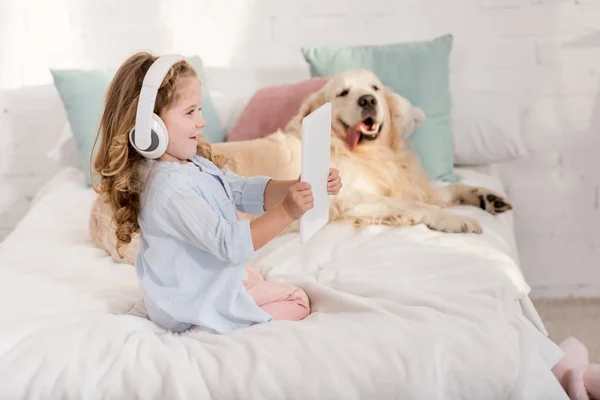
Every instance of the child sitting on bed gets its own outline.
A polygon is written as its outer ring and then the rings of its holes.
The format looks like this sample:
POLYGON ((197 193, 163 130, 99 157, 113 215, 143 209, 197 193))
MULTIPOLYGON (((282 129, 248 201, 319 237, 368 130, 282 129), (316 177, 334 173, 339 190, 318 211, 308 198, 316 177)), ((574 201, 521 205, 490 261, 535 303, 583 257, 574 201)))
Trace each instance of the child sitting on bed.
MULTIPOLYGON (((223 157, 212 154, 210 144, 198 140, 206 123, 202 115, 201 83, 191 65, 184 60, 165 65, 156 84, 154 111, 164 123, 168 139, 165 151, 158 157, 143 156, 135 141, 136 113, 143 82, 147 72, 158 58, 146 53, 139 53, 128 58, 116 73, 108 89, 98 137, 100 144, 93 168, 101 175, 100 192, 111 205, 116 225, 117 247, 129 243, 134 234, 140 233, 140 248, 135 264, 149 319, 167 330, 180 333, 195 325, 202 330, 221 334, 275 319, 300 320, 309 314, 309 301, 305 292, 294 286, 281 282, 264 281, 259 273, 245 266, 257 250, 274 238, 286 227, 314 206, 310 185, 299 180, 280 181, 261 176, 248 178, 237 175, 226 168, 223 157), (251 222, 238 220, 236 210, 259 216, 251 222)), ((332 167, 328 184, 328 194, 337 194, 342 186, 339 173, 332 167)))

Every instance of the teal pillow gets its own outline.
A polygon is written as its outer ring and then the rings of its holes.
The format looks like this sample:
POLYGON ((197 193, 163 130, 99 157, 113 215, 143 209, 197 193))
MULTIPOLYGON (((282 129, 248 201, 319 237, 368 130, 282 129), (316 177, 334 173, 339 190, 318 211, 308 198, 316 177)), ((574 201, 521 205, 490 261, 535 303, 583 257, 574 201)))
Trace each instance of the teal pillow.
POLYGON ((385 85, 395 92, 406 98, 414 105, 423 109, 427 117, 422 125, 417 128, 408 141, 410 146, 418 155, 425 170, 431 179, 454 182, 456 178, 453 172, 453 145, 450 119, 451 101, 449 78, 449 61, 453 40, 453 35, 445 35, 429 41, 378 45, 331 47, 302 47, 302 54, 310 66, 311 77, 331 77, 336 74, 350 69, 368 69, 375 73, 385 85))
MULTIPOLYGON (((87 186, 91 186, 90 171, 90 158, 103 111, 106 91, 117 69, 105 70, 51 70, 55 85, 63 102, 80 157, 87 186)), ((220 122, 206 84, 203 84, 202 94, 203 98, 203 116, 207 122, 203 131, 208 140, 213 143, 226 141, 225 131, 220 122)), ((192 56, 187 59, 201 76, 203 69, 202 60, 197 56, 192 56)))

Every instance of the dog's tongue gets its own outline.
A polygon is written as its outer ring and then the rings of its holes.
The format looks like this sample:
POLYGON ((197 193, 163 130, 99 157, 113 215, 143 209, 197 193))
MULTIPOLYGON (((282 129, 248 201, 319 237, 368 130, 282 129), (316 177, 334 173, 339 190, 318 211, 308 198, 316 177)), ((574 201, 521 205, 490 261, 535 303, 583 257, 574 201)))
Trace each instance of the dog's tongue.
POLYGON ((356 147, 360 138, 361 134, 361 132, 358 128, 359 124, 355 127, 350 127, 347 131, 346 137, 347 141, 347 144, 351 151, 353 151, 356 147))

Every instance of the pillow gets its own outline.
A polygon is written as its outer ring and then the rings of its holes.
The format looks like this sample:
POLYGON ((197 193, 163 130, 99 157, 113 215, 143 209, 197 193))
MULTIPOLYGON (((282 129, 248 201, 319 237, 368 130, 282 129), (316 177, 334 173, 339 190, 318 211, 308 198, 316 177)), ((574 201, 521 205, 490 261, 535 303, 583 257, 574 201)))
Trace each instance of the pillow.
POLYGON ((455 165, 484 165, 511 160, 528 155, 520 130, 520 122, 518 106, 508 99, 504 99, 497 94, 488 94, 480 92, 454 91, 453 96, 452 127, 455 165))
POLYGON ((82 165, 79 153, 68 121, 67 121, 64 126, 61 134, 57 142, 46 154, 47 157, 60 167, 73 167, 78 169, 82 169, 82 165))
POLYGON ((294 83, 268 87, 260 89, 252 96, 236 123, 228 135, 228 141, 250 140, 262 137, 274 132, 283 127, 290 121, 300 108, 302 101, 312 93, 321 89, 329 79, 326 78, 314 78, 294 83))
POLYGON ((453 40, 453 35, 445 35, 429 41, 377 45, 334 47, 302 47, 302 54, 310 66, 311 77, 329 77, 344 71, 354 69, 368 69, 375 73, 387 87, 409 100, 414 106, 423 109, 427 118, 408 139, 409 146, 419 155, 423 167, 431 179, 452 182, 456 181, 453 171, 453 145, 450 115, 451 111, 451 101, 449 77, 449 61, 453 40))
MULTIPOLYGON (((87 185, 91 186, 90 171, 90 156, 97 133, 103 110, 106 92, 116 70, 52 70, 53 79, 66 111, 68 120, 76 145, 87 185)), ((204 133, 208 140, 212 142, 221 142, 225 140, 225 134, 222 128, 208 90, 206 88, 202 90, 203 100, 203 114, 207 122, 204 133)), ((200 57, 192 56, 187 59, 194 67, 201 77, 204 68, 200 57)))

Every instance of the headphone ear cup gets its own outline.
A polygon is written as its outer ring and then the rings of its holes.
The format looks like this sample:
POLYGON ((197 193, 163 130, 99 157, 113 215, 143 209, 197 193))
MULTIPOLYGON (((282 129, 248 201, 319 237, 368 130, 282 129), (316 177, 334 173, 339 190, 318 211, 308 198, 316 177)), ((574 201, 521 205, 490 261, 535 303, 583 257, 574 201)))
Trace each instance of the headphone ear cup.
POLYGON ((136 146, 135 141, 135 128, 130 131, 129 138, 130 143, 136 150, 139 153, 143 156, 150 159, 156 159, 164 154, 168 146, 168 134, 166 126, 159 116, 153 113, 150 132, 151 140, 150 146, 146 149, 141 149, 136 146))
POLYGON ((158 158, 164 154, 168 146, 169 141, 168 132, 166 126, 162 120, 157 114, 152 114, 152 122, 151 135, 152 143, 151 148, 155 149, 152 152, 153 158, 158 158))

